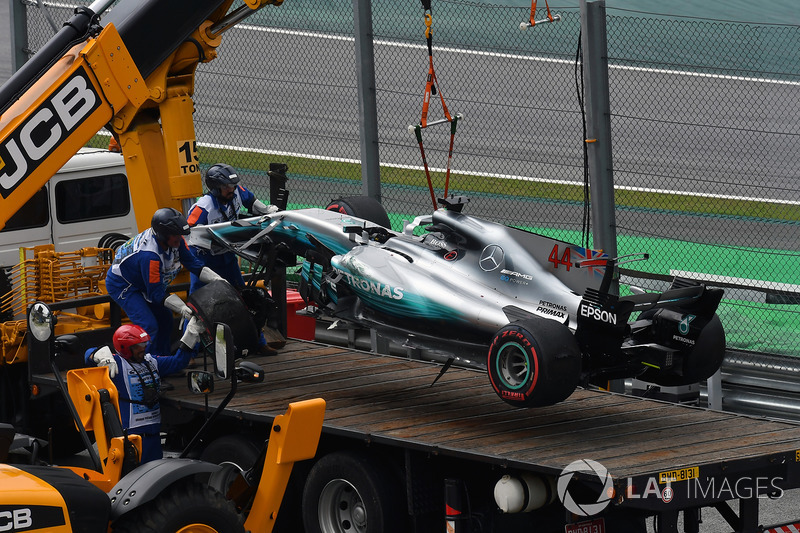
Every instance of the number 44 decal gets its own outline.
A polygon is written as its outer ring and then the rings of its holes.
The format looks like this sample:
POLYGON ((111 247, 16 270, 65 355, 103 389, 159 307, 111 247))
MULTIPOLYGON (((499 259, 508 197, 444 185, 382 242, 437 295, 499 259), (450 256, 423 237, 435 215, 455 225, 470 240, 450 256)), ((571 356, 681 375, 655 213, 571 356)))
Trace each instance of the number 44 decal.
POLYGON ((547 260, 552 263, 556 269, 561 265, 565 266, 567 271, 569 271, 572 265, 571 256, 571 249, 568 245, 560 255, 557 243, 553 248, 547 260))

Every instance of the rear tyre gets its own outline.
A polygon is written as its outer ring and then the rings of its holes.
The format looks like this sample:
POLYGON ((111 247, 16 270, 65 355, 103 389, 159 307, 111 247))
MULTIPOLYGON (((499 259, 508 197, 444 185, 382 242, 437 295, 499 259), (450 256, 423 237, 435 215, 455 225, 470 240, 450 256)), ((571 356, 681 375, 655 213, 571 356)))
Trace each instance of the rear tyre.
POLYGON ((172 488, 152 501, 118 518, 112 525, 112 532, 118 533, 244 533, 244 517, 237 512, 233 503, 225 499, 219 492, 198 483, 183 483, 172 488))
POLYGON ((334 200, 326 206, 326 210, 330 210, 364 219, 387 228, 391 228, 391 224, 387 212, 380 202, 371 197, 365 196, 354 196, 350 197, 345 197, 334 200))
POLYGON ((382 463, 371 457, 350 452, 334 452, 323 457, 312 468, 307 478, 302 498, 303 520, 306 533, 390 533, 406 531, 403 517, 406 513, 405 500, 399 488, 400 484, 382 463))
POLYGON ((579 346, 574 336, 566 326, 551 320, 540 318, 533 318, 513 322, 500 329, 495 335, 489 348, 487 369, 493 389, 504 402, 517 407, 541 407, 555 404, 564 400, 573 392, 579 382, 581 365, 581 355, 579 346))
POLYGON ((719 369, 724 359, 726 343, 724 329, 718 315, 715 314, 701 332, 692 349, 684 358, 681 370, 682 375, 661 373, 654 369, 648 369, 636 378, 663 386, 678 386, 696 383, 707 379, 719 369))

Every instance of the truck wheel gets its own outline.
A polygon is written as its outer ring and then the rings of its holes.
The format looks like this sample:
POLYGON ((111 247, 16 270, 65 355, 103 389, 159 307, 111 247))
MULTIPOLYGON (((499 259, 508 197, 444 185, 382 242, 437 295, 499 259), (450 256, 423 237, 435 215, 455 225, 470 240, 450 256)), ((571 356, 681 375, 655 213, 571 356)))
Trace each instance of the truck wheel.
POLYGON ((404 499, 398 489, 400 485, 383 464, 371 457, 351 452, 334 452, 323 457, 312 468, 308 476, 303 493, 302 502, 303 521, 306 533, 388 533, 405 531, 402 517, 406 514, 404 499))
POLYGON ((112 525, 112 532, 120 533, 244 533, 244 517, 236 511, 233 502, 226 500, 219 492, 198 483, 184 483, 173 487, 147 504, 119 517, 112 525))
POLYGON ((353 196, 338 198, 327 205, 326 210, 330 210, 364 219, 387 228, 391 228, 391 224, 387 212, 380 202, 369 196, 353 196))
POLYGON ((201 454, 200 460, 223 466, 222 470, 212 474, 208 484, 223 494, 227 494, 228 488, 237 476, 253 467, 260 455, 261 447, 252 439, 238 435, 227 435, 216 439, 209 444, 201 454))
POLYGON ((581 357, 580 348, 574 336, 567 327, 555 321, 542 318, 532 318, 513 322, 499 330, 493 338, 488 352, 487 370, 493 389, 504 402, 517 407, 539 407, 552 405, 564 400, 574 391, 580 379, 581 357))

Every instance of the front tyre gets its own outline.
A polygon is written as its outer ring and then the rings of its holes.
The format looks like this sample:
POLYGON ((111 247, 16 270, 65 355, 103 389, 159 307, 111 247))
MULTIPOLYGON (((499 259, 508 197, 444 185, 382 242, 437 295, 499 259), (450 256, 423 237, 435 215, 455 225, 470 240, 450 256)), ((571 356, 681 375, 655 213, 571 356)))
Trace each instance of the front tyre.
POLYGON ((573 334, 566 326, 552 320, 541 318, 532 318, 513 322, 500 329, 493 338, 488 353, 487 369, 492 387, 500 398, 508 404, 518 407, 541 407, 555 404, 564 400, 575 390, 580 378, 581 358, 580 348, 573 334))
POLYGON ((326 210, 328 210, 350 215, 372 222, 386 228, 390 228, 391 224, 387 213, 382 204, 372 197, 366 196, 352 196, 350 197, 341 197, 332 201, 326 206, 326 210))
POLYGON ((398 490, 400 483, 382 463, 369 456, 344 451, 330 453, 319 460, 310 471, 304 488, 302 502, 305 533, 391 533, 405 531, 403 517, 406 513, 402 492, 398 490))
POLYGON ((189 482, 176 485, 150 502, 118 518, 112 525, 112 532, 120 533, 244 533, 244 518, 236 510, 233 503, 227 500, 218 492, 204 485, 189 482))

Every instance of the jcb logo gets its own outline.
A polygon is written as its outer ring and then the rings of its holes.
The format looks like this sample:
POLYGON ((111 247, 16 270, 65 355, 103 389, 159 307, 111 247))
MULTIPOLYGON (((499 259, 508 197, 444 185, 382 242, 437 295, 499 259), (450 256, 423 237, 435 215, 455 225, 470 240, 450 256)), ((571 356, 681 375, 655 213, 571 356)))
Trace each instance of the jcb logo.
POLYGON ((91 84, 85 71, 81 68, 67 80, 18 127, 0 144, 0 193, 5 198, 38 167, 42 160, 55 150, 101 103, 99 96, 91 84))
POLYGON ((47 531, 66 524, 64 512, 61 507, 49 505, 27 505, 23 506, 7 505, 0 505, 0 533, 7 532, 47 531))
POLYGON ((17 531, 27 529, 32 526, 32 514, 31 509, 24 508, 10 510, 0 511, 0 532, 13 531, 17 531))

